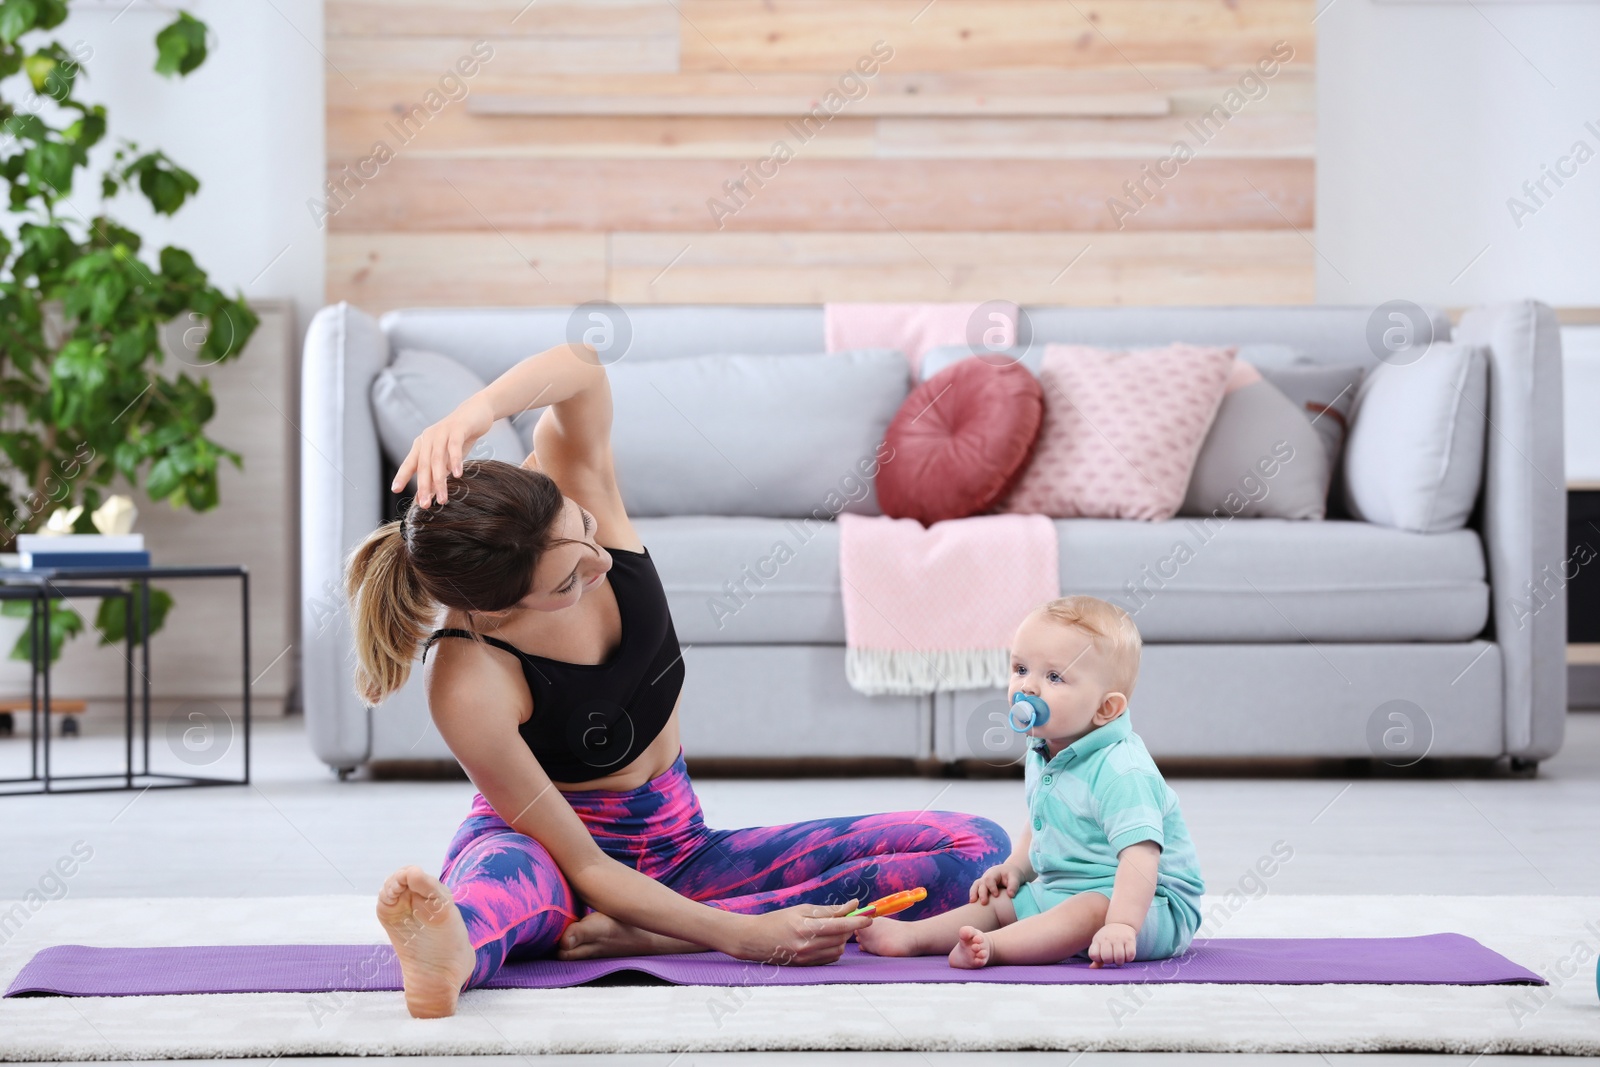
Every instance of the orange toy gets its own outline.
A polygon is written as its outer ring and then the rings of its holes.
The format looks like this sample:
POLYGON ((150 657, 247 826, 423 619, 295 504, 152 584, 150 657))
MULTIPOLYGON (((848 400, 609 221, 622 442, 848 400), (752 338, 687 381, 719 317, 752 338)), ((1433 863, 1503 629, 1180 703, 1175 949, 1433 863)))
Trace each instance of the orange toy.
POLYGON ((923 886, 891 894, 849 913, 850 916, 869 914, 874 918, 892 915, 908 908, 926 898, 927 892, 923 886))

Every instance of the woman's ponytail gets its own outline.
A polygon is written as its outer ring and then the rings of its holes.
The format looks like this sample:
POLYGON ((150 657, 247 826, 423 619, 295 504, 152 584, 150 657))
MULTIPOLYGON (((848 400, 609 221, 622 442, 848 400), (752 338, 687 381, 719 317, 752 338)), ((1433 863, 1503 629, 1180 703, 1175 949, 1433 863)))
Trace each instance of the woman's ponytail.
POLYGON ((345 590, 351 609, 357 661, 355 675, 355 690, 366 705, 375 706, 406 683, 419 647, 439 609, 437 601, 427 592, 413 567, 400 520, 387 523, 375 530, 350 554, 345 567, 345 590))
POLYGON ((531 590, 538 559, 557 540, 552 533, 565 505, 565 497, 548 475, 498 460, 465 460, 462 475, 447 479, 448 501, 422 510, 410 504, 404 518, 377 527, 346 559, 344 579, 356 649, 355 690, 368 707, 377 705, 405 685, 424 638, 445 609, 466 613, 499 612, 511 608, 531 590))

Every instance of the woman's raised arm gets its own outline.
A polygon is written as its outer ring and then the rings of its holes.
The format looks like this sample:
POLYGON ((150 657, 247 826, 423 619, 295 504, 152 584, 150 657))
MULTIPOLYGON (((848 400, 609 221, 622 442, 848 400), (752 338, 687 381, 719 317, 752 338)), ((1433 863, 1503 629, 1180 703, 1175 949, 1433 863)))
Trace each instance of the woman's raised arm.
POLYGON ((415 474, 418 484, 416 502, 422 508, 447 500, 447 477, 462 475, 462 463, 476 441, 489 431, 495 420, 543 406, 555 411, 564 450, 579 456, 589 455, 609 461, 611 403, 606 374, 595 351, 585 344, 562 344, 526 358, 459 405, 450 415, 424 430, 414 441, 390 488, 399 493, 415 474))

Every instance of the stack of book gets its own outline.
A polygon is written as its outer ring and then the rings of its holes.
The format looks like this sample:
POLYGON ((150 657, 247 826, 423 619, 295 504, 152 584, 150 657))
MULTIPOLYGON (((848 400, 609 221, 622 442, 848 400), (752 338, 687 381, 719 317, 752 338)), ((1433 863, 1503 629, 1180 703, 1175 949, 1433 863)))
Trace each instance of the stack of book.
POLYGON ((77 534, 55 535, 21 534, 16 538, 22 568, 38 570, 65 568, 118 568, 150 566, 150 555, 145 549, 142 532, 125 534, 77 534))

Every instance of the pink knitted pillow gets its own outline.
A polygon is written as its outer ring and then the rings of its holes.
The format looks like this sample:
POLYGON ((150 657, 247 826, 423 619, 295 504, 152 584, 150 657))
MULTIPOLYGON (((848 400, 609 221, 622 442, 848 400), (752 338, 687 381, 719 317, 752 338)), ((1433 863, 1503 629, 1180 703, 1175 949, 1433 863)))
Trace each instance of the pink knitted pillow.
POLYGON ((1043 424, 1028 465, 1000 507, 1002 511, 1040 513, 1056 517, 1095 517, 1156 520, 1171 518, 1180 509, 1196 458, 1217 411, 1234 366, 1234 349, 1175 343, 1162 348, 1115 351, 1085 346, 1049 344, 1040 370, 1045 406, 1043 424))

